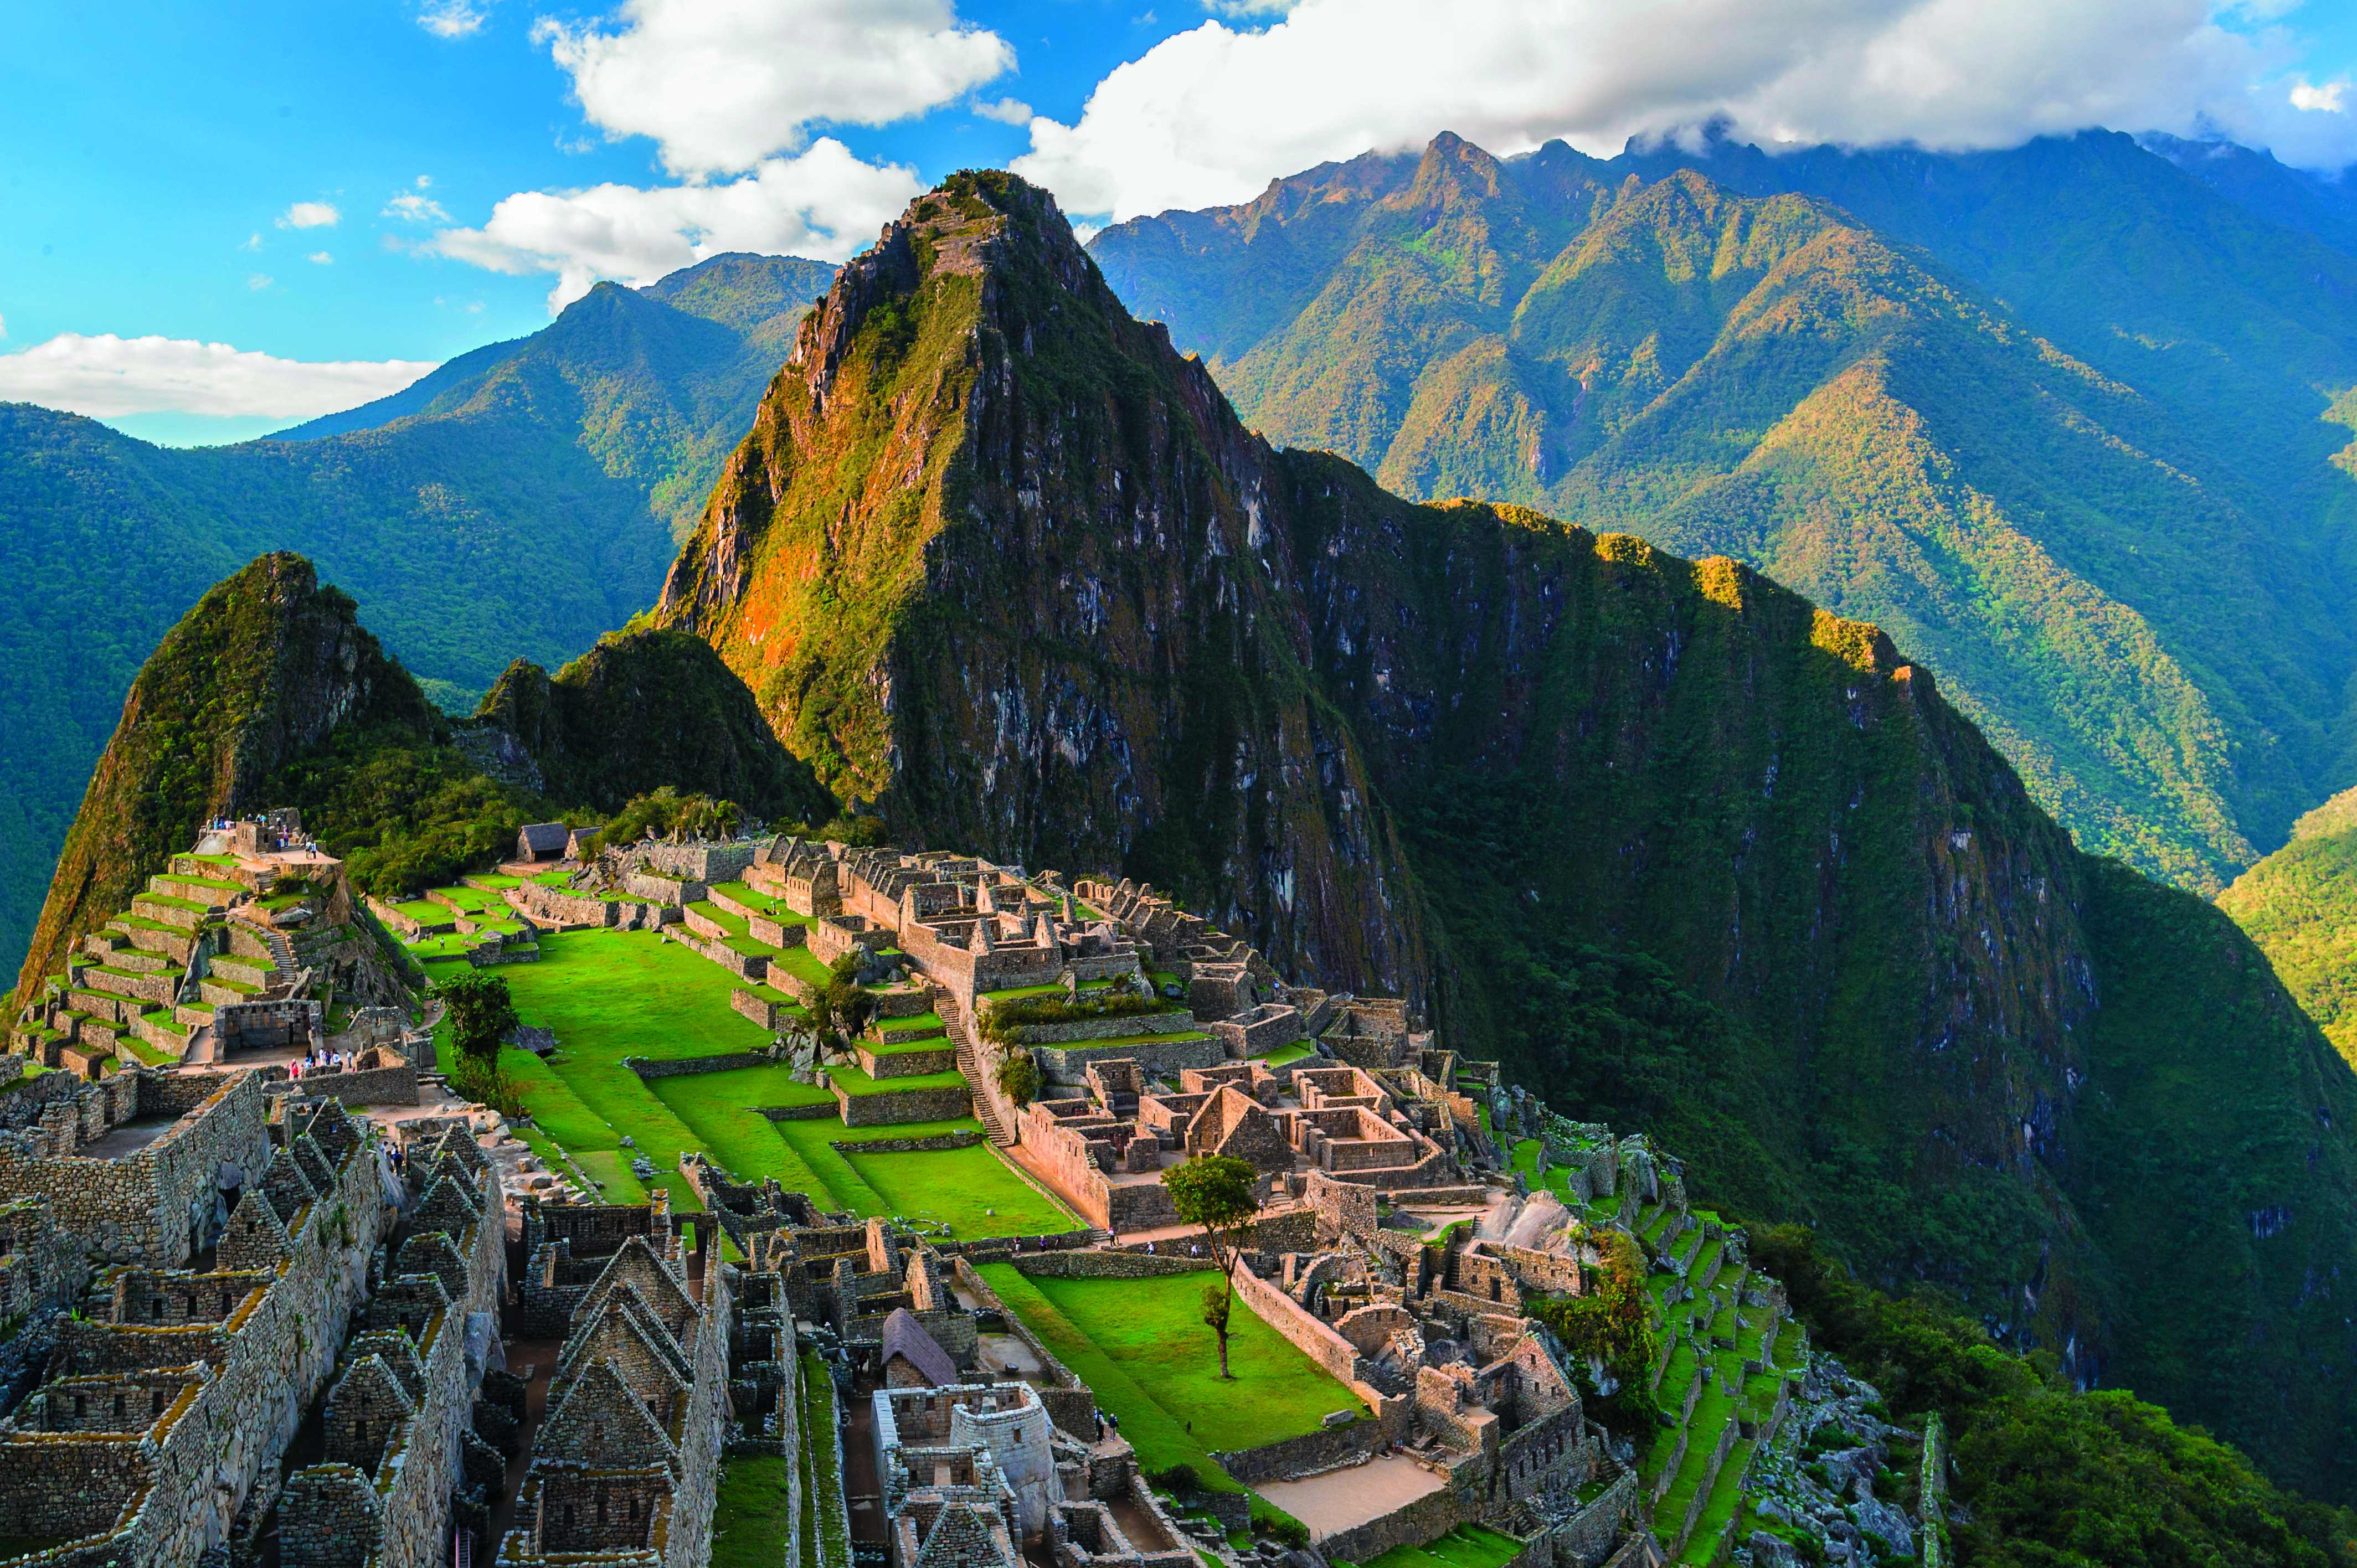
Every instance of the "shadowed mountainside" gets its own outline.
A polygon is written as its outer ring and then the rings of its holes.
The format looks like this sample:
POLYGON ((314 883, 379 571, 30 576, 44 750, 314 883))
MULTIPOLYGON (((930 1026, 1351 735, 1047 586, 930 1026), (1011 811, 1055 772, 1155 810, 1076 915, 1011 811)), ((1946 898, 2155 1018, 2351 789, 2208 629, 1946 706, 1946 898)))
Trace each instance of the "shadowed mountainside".
POLYGON ((1203 357, 1245 421, 1278 445, 1333 449, 1410 498, 1469 495, 1527 505, 1689 553, 1730 553, 1846 615, 1872 619, 1940 670, 1944 686, 2083 843, 2196 891, 2214 892, 2357 769, 2345 687, 2357 656, 2341 607, 2357 577, 2348 542, 2357 509, 2349 388, 2357 385, 2357 257, 2260 215, 2271 207, 2320 232, 2338 221, 2323 197, 2255 155, 2201 162, 2243 202, 2122 136, 2094 133, 1986 155, 1813 149, 1776 156, 1722 140, 1593 160, 1560 144, 1507 161, 1445 134, 1421 155, 1371 155, 1279 181, 1247 205, 1141 219, 1106 231, 1090 247, 1124 300, 1203 357))

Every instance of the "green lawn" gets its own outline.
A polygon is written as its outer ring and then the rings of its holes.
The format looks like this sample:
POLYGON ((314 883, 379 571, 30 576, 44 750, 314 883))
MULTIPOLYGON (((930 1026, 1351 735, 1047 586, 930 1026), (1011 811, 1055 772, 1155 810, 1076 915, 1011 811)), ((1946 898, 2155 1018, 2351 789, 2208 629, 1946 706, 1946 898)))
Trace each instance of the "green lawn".
MULTIPOLYGON (((1132 1280, 1038 1278, 1024 1281, 1055 1310, 1047 1324, 1032 1322, 1033 1304, 1017 1302, 1001 1283, 1002 1274, 1024 1279, 1007 1263, 985 1269, 994 1289, 1063 1356, 1063 1344, 1078 1333, 1153 1397, 1154 1403, 1207 1450, 1244 1449, 1318 1430, 1327 1413, 1345 1409, 1364 1412, 1359 1398, 1260 1319, 1240 1298, 1229 1351, 1235 1381, 1220 1379, 1214 1339, 1200 1319, 1202 1292, 1219 1277, 1211 1271, 1132 1280)), ((1117 1409, 1131 1442, 1145 1446, 1128 1428, 1129 1413, 1117 1409)))
POLYGON ((826 1068, 823 1072, 853 1097, 963 1087, 965 1083, 963 1074, 954 1069, 939 1073, 878 1079, 872 1079, 854 1066, 826 1068))
POLYGON ((791 1533, 788 1485, 793 1459, 766 1455, 745 1455, 726 1460, 719 1478, 711 1541, 712 1568, 787 1568, 785 1553, 791 1533))
POLYGON ((1281 1047, 1265 1054, 1264 1059, 1266 1065, 1272 1069, 1286 1065, 1315 1054, 1314 1047, 1304 1042, 1297 1041, 1281 1047))
MULTIPOLYGON (((1239 1373, 1239 1384, 1219 1384, 1207 1330, 1200 1326, 1200 1295, 1206 1275, 1183 1274, 1150 1281, 1033 1281, 1007 1263, 984 1264, 980 1272, 1006 1307, 1017 1314, 1092 1391, 1099 1409, 1114 1413, 1148 1473, 1187 1465, 1208 1489, 1246 1494, 1255 1520, 1289 1520, 1291 1516, 1239 1485, 1210 1456, 1213 1447, 1223 1446, 1208 1423, 1198 1433, 1197 1391, 1208 1382, 1227 1410, 1261 1413, 1272 1380, 1267 1366, 1239 1373), (1183 1318, 1203 1367, 1176 1385, 1161 1381, 1150 1358, 1141 1360, 1106 1349, 1094 1337, 1103 1304, 1079 1300, 1076 1317, 1041 1286, 1125 1286, 1186 1284, 1195 1294, 1181 1298, 1183 1318), (1249 1389, 1250 1400, 1234 1398, 1240 1389, 1249 1389)), ((1244 1309, 1240 1313, 1234 1344, 1240 1369, 1245 1340, 1266 1338, 1294 1359, 1281 1380, 1296 1396, 1323 1389, 1339 1397, 1328 1409, 1357 1404, 1349 1392, 1244 1309)), ((1114 1326, 1109 1337, 1123 1345, 1142 1329, 1175 1327, 1157 1314, 1146 1313, 1146 1322, 1114 1326)), ((1248 1428, 1247 1442, 1265 1442, 1286 1434, 1263 1421, 1231 1415, 1248 1428)))
POLYGON ((424 924, 447 924, 452 918, 452 911, 444 906, 422 898, 399 902, 391 907, 400 913, 424 924))
MULTIPOLYGON (((770 1036, 730 1008, 731 980, 726 972, 680 944, 662 941, 654 933, 603 929, 544 935, 538 963, 499 968, 525 1022, 554 1028, 561 1045, 554 1066, 522 1051, 503 1050, 499 1066, 521 1085, 525 1105, 546 1132, 608 1186, 608 1196, 637 1188, 624 1155, 609 1167, 583 1156, 618 1149, 626 1132, 671 1182, 681 1150, 701 1148, 735 1169, 737 1163, 707 1144, 620 1060, 627 1056, 660 1058, 718 1054, 767 1045, 770 1036)), ((683 1184, 673 1188, 675 1207, 689 1207, 683 1184)))
POLYGON ((986 1143, 962 1149, 936 1152, 845 1155, 864 1184, 884 1202, 880 1212, 916 1219, 947 1221, 958 1238, 1056 1233, 1085 1228, 1084 1222, 1067 1212, 1006 1164, 986 1143))
POLYGON ((1464 1525, 1421 1547, 1396 1547, 1370 1561, 1363 1568, 1499 1568, 1522 1551, 1526 1543, 1506 1534, 1478 1525, 1464 1525))

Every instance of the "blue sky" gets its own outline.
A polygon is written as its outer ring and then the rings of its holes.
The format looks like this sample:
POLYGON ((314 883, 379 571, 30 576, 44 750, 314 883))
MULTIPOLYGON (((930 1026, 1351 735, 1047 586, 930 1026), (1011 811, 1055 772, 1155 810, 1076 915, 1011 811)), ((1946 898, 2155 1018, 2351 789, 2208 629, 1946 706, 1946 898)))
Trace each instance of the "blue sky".
POLYGON ((2337 166, 2356 156, 2357 5, 2216 6, 2157 0, 1986 0, 1971 21, 1907 0, 1494 0, 1120 5, 1093 0, 640 0, 607 12, 501 0, 195 6, 134 2, 106 8, 19 3, 0 67, 0 395, 79 407, 153 440, 234 439, 364 399, 468 347, 535 330, 591 276, 656 276, 702 246, 847 254, 908 193, 960 166, 1014 164, 1094 219, 1244 199, 1270 177, 1376 144, 1412 145, 1448 127, 1504 153, 1559 134, 1593 151, 1724 113, 1759 138, 1994 145, 2080 124, 2222 130, 2299 162, 2337 166), (1712 27, 1713 13, 1771 19, 1784 10, 1790 28, 1712 27), (616 239, 580 242, 581 225, 620 215, 616 239))

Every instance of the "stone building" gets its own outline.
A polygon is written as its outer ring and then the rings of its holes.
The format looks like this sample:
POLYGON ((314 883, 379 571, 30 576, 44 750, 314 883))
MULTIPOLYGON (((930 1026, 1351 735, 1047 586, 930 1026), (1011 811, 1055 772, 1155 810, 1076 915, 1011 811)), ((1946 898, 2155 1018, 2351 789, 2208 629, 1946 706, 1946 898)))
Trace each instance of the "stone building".
MULTIPOLYGON (((519 1495, 515 1524, 500 1544, 498 1561, 519 1567, 596 1553, 601 1563, 666 1568, 701 1568, 709 1562, 711 1525, 718 1466, 731 1422, 733 1316, 744 1276, 715 1259, 693 1283, 664 1207, 658 1202, 634 1218, 609 1212, 589 1230, 542 1242, 535 1254, 577 1271, 592 1260, 572 1257, 573 1246, 612 1242, 590 1280, 565 1304, 566 1338, 547 1393, 547 1406, 519 1495)), ((764 1342, 755 1349, 772 1364, 778 1348, 766 1337, 791 1326, 764 1312, 764 1342)))
POLYGON ((128 1085, 132 1107, 183 1104, 182 1113, 157 1128, 128 1116, 68 1154, 9 1152, 0 1163, 0 1183, 39 1183, 55 1231, 86 1254, 111 1259, 93 1283, 104 1308, 58 1321, 49 1377, 0 1423, 0 1532, 58 1542, 23 1561, 31 1568, 189 1564, 227 1544, 243 1511, 267 1502, 284 1450, 331 1369, 383 1231, 385 1167, 376 1146, 333 1107, 301 1126, 267 1122, 253 1074, 128 1085), (193 1202, 209 1215, 226 1193, 231 1213, 203 1241, 217 1246, 211 1268, 188 1270, 193 1202), (104 1142, 128 1125, 154 1155, 127 1175, 105 1171, 104 1142), (216 1178, 232 1149, 241 1173, 228 1188, 216 1178))

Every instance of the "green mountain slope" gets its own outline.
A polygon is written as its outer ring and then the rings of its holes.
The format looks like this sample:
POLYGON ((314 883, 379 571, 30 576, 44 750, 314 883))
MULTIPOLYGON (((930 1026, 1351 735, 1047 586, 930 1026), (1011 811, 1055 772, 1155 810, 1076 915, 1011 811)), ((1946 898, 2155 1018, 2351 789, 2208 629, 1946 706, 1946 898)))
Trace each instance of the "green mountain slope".
POLYGON ((0 950, 21 952, 80 797, 142 660, 209 585, 262 550, 287 548, 313 556, 366 607, 372 625, 439 701, 467 706, 519 655, 554 669, 643 607, 785 351, 793 324, 832 269, 787 258, 721 256, 640 292, 603 285, 535 336, 464 356, 394 399, 282 435, 341 431, 190 451, 155 448, 88 420, 27 405, 0 405, 0 568, 17 587, 0 616, 0 950))
MULTIPOLYGON (((1508 505, 1405 501, 1335 456, 1275 449, 1245 430, 1205 369, 1125 310, 1043 192, 989 173, 959 177, 919 202, 844 274, 810 320, 667 583, 657 621, 705 638, 754 692, 775 731, 839 792, 877 798, 895 836, 1071 872, 1119 871, 1171 889, 1308 984, 1405 994, 1469 1055, 1497 1055, 1556 1101, 1654 1132, 1692 1156, 1691 1179, 1753 1219, 1809 1219, 1868 1278, 1942 1283, 2013 1342, 2049 1345, 2080 1375, 2133 1388, 2246 1446, 2278 1474, 2338 1497, 2353 1491, 2336 1387, 2357 1356, 2334 1271, 2357 1236, 2357 1080, 2223 915, 2075 848, 2001 756, 1877 628, 1828 612, 1724 556, 1696 562, 1508 505)), ((1631 281, 1577 296, 1599 343, 1674 295, 1699 328, 1620 360, 1824 355, 1818 383, 1896 402, 1905 355, 1845 349, 1870 327, 1885 349, 1910 331, 2010 385, 2111 396, 2074 361, 2037 349, 1972 295, 1810 202, 1748 202, 1680 181, 1594 254, 1591 274, 1631 281)), ((1705 467, 1711 433, 1758 416, 1731 374, 1716 413, 1644 450, 1657 473, 1705 467)), ((1491 265, 1468 238, 1434 263, 1519 306, 1547 268, 1491 265)), ((1926 473, 1972 523, 1969 497, 1927 457, 1926 473)), ((1628 396, 1622 435, 1658 402, 1628 396)))
POLYGON ((1730 553, 1842 613, 1873 619, 1942 670, 1943 683, 2083 842, 2195 890, 2214 891, 2356 768, 2344 688, 2357 657, 2341 606, 2357 571, 2347 542, 2357 505, 2348 427, 2357 421, 2357 259, 2263 220, 2125 137, 2096 134, 1975 156, 1820 149, 1773 157, 1723 142, 1596 161, 1558 144, 1508 162, 1446 135, 1420 156, 1368 156, 1281 181, 1246 206, 1134 220, 1091 244, 1122 297, 1204 358, 1247 422, 1278 444, 1336 450, 1409 497, 1469 495, 1524 504, 1693 553, 1730 553))
POLYGON ((2290 843, 2247 869, 2216 901, 2259 944, 2286 986, 2344 1057, 2357 1064, 2357 789, 2344 792, 2299 820, 2290 843))
POLYGON ((781 747, 747 690, 704 643, 678 633, 642 629, 609 635, 553 678, 522 660, 510 668, 475 721, 455 723, 427 702, 417 682, 360 623, 358 605, 296 554, 274 552, 210 587, 144 661, 59 855, 16 989, 26 998, 84 934, 121 910, 211 819, 293 805, 367 892, 401 898, 511 854, 518 828, 531 821, 600 822, 636 795, 662 789, 732 800, 763 821, 825 822, 834 805, 806 766, 781 747))

